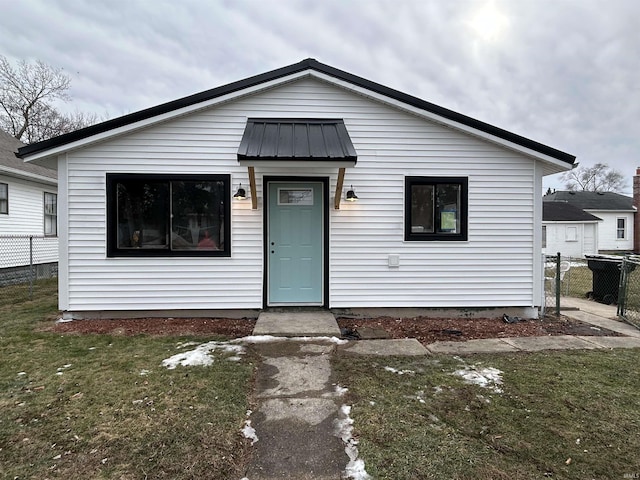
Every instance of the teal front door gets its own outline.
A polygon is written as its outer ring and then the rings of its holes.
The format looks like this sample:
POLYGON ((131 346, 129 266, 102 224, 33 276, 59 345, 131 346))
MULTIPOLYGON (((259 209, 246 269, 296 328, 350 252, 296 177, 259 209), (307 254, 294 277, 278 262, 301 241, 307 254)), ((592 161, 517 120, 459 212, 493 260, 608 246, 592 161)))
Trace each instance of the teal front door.
POLYGON ((319 182, 268 182, 267 261, 267 300, 268 306, 323 305, 324 267, 324 247, 323 237, 324 213, 323 184, 319 182))

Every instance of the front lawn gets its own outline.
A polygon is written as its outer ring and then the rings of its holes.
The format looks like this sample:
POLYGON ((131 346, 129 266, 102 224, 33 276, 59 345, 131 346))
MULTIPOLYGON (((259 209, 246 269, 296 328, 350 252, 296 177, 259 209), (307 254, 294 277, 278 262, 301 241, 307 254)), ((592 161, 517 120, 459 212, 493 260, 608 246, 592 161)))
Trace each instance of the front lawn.
POLYGON ((240 433, 245 419, 250 394, 253 362, 248 352, 240 362, 224 359, 228 354, 215 353, 215 363, 206 367, 178 367, 171 370, 160 365, 163 359, 190 348, 183 343, 208 341, 213 338, 92 335, 79 335, 39 332, 45 318, 56 314, 56 295, 36 295, 35 300, 13 305, 0 305, 0 356, 2 363, 0 374, 0 478, 117 478, 121 479, 154 478, 180 479, 193 478, 242 478, 249 443, 240 433))
POLYGON ((637 478, 640 472, 640 350, 553 352, 456 357, 440 356, 408 359, 394 358, 339 356, 334 363, 339 384, 350 387, 346 402, 353 405, 354 433, 360 438, 359 450, 367 471, 376 479, 562 479, 610 479, 637 478), (463 373, 474 382, 462 378, 463 373))

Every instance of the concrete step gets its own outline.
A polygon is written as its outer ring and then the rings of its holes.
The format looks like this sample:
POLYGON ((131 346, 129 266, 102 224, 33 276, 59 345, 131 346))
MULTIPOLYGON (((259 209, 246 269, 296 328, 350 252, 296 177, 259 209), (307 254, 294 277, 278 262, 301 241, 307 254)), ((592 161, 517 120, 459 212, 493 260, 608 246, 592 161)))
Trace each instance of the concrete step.
POLYGON ((253 335, 269 335, 287 337, 314 336, 330 336, 340 337, 341 333, 335 318, 331 312, 324 310, 319 310, 315 311, 266 311, 260 313, 253 331, 253 335))

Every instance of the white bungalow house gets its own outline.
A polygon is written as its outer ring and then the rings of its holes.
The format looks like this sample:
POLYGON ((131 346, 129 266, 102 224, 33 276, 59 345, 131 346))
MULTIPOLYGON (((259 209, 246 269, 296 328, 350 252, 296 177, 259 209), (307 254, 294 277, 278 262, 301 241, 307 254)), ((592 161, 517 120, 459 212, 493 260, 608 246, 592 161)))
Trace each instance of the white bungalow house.
POLYGON ((48 270, 58 259, 57 212, 57 172, 53 169, 30 163, 26 163, 16 157, 16 153, 24 144, 0 129, 0 285, 9 273, 7 269, 15 269, 33 264, 40 265, 48 265, 48 270))
MULTIPOLYGON (((589 251, 585 253, 619 253, 632 252, 634 248, 634 220, 636 209, 633 204, 633 198, 613 192, 566 191, 557 191, 543 197, 544 203, 561 203, 570 205, 601 219, 597 228, 597 247, 595 252, 589 251)), ((584 241, 589 244, 589 240, 579 238, 575 241, 584 241)))
POLYGON ((569 257, 582 258, 586 255, 598 254, 598 238, 599 224, 603 220, 567 202, 561 202, 543 201, 543 252, 547 255, 555 255, 559 252, 563 256, 569 257))
POLYGON ((312 306, 356 313, 368 309, 458 309, 467 313, 493 311, 535 316, 542 299, 542 177, 570 169, 575 156, 307 58, 301 62, 96 125, 21 149, 19 155, 27 161, 56 163, 59 172, 60 296, 60 308, 71 318, 109 316, 250 314, 269 307, 312 306))

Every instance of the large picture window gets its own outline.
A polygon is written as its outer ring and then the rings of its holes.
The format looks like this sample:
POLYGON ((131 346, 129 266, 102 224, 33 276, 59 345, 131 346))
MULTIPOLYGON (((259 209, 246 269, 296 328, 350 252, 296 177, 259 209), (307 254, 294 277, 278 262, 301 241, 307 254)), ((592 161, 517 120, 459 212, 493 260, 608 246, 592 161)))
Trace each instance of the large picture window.
POLYGON ((467 240, 467 226, 468 222, 467 213, 468 179, 464 177, 405 177, 405 241, 463 241, 467 240))
POLYGON ((108 256, 230 256, 230 177, 226 175, 154 175, 132 174, 107 174, 108 239, 107 244, 108 256))

